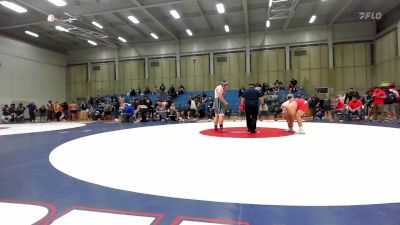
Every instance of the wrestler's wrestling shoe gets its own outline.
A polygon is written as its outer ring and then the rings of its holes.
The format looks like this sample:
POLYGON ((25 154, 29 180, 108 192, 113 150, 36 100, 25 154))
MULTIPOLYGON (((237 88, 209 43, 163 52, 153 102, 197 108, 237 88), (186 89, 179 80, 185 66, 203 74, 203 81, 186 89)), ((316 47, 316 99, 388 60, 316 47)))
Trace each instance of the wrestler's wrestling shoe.
POLYGON ((300 126, 298 133, 299 134, 305 134, 305 132, 303 128, 301 127, 300 126))
POLYGON ((289 129, 284 130, 288 132, 293 132, 293 128, 289 128, 289 129))

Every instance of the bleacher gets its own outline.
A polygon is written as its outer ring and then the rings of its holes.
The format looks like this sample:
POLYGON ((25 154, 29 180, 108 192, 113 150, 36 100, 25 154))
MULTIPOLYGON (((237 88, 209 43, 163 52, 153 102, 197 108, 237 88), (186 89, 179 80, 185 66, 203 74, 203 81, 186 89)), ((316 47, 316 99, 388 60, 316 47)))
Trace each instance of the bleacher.
MULTIPOLYGON (((239 90, 228 90, 225 94, 225 99, 229 102, 231 109, 231 115, 234 116, 239 115, 239 104, 240 106, 239 90)), ((190 91, 183 94, 184 95, 179 95, 173 100, 178 108, 184 108, 187 104, 189 96, 194 96, 206 94, 208 96, 214 97, 214 91, 190 91)), ((169 98, 166 93, 152 93, 145 95, 138 95, 134 97, 129 97, 125 95, 126 100, 131 101, 134 99, 140 99, 144 96, 148 96, 154 104, 158 99, 165 101, 169 98)), ((285 89, 278 92, 277 95, 277 101, 280 102, 284 100, 289 93, 289 90, 285 89)), ((293 94, 295 98, 300 97, 301 93, 308 97, 306 90, 302 88, 298 92, 293 94)), ((269 110, 267 115, 273 115, 273 113, 269 110)), ((268 99, 266 98, 268 106, 270 109, 270 105, 268 99)), ((106 96, 106 98, 111 98, 111 96, 106 96)), ((206 109, 208 106, 206 104, 206 109)))

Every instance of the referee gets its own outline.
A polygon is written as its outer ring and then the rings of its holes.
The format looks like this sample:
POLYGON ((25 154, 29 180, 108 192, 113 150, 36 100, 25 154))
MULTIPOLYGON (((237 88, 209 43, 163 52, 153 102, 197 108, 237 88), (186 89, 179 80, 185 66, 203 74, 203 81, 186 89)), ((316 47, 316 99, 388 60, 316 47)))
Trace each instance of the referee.
POLYGON ((249 84, 249 88, 247 89, 243 92, 243 96, 241 98, 241 104, 245 106, 246 121, 249 134, 250 133, 256 133, 256 125, 258 113, 258 108, 259 102, 263 100, 262 99, 263 93, 261 93, 261 90, 257 90, 255 87, 255 83, 254 82, 250 82, 249 84))

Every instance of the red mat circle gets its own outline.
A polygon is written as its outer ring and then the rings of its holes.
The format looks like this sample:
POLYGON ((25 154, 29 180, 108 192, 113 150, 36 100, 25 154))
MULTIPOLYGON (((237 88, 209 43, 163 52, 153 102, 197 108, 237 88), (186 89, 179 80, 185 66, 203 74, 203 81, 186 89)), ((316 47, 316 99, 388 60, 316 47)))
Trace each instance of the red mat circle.
POLYGON ((229 138, 270 138, 287 136, 292 135, 295 133, 293 132, 289 132, 284 129, 276 128, 261 127, 257 128, 257 133, 252 134, 247 132, 247 128, 245 127, 229 127, 223 129, 223 132, 219 131, 215 131, 214 129, 209 129, 201 131, 200 130, 200 134, 208 136, 220 137, 229 138))

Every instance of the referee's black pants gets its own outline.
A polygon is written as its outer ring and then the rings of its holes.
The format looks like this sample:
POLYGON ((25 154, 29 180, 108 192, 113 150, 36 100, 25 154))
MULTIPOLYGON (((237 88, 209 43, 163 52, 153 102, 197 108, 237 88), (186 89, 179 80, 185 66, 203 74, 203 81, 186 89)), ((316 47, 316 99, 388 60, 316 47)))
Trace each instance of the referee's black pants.
POLYGON ((258 113, 258 106, 256 105, 245 105, 246 121, 248 130, 253 133, 256 132, 256 125, 258 113))

